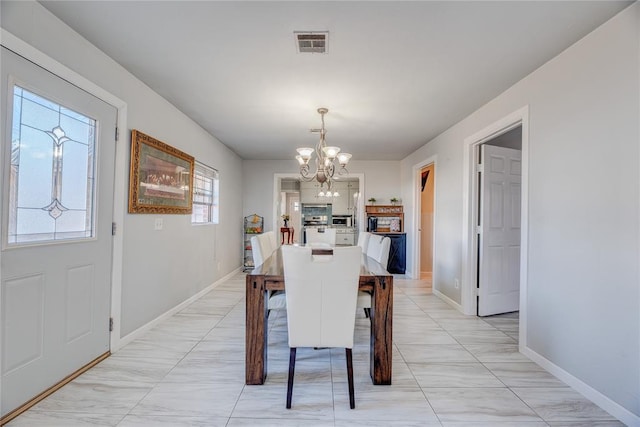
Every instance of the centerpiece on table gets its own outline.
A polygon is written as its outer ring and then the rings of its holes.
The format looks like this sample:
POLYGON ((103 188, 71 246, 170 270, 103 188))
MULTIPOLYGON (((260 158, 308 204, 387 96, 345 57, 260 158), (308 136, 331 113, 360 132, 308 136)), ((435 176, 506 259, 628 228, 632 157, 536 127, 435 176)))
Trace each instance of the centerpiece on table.
POLYGON ((284 223, 284 227, 287 228, 288 228, 288 224, 290 217, 288 214, 284 214, 280 217, 283 219, 284 223))

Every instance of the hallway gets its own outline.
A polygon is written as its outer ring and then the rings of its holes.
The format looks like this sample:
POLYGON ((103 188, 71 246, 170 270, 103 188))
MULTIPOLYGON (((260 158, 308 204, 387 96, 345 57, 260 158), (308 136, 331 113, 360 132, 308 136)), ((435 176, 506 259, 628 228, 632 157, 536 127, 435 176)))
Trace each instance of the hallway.
POLYGON ((269 373, 264 386, 244 386, 244 274, 237 274, 185 309, 121 350, 12 421, 8 426, 256 426, 355 426, 528 426, 622 426, 618 421, 519 353, 517 345, 518 325, 517 313, 483 319, 461 315, 433 294, 428 281, 395 279, 393 386, 372 386, 369 376, 368 321, 360 311, 357 316, 354 362, 356 410, 349 410, 344 350, 299 349, 292 410, 285 409, 288 358, 286 314, 274 312, 269 320, 269 373))

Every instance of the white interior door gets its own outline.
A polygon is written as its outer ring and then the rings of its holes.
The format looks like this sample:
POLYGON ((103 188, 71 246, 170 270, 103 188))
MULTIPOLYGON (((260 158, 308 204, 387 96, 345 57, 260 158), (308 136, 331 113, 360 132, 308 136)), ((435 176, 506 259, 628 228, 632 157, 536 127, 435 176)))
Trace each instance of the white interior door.
POLYGON ((520 233, 521 203, 521 151, 512 149, 486 145, 481 146, 482 171, 480 175, 480 216, 479 239, 479 290, 478 315, 483 316, 519 310, 520 233))
POLYGON ((109 331, 112 247, 111 228, 113 209, 116 109, 3 47, 1 52, 2 158, 2 231, 0 317, 2 393, 1 398, 1 414, 5 415, 83 366, 109 351, 109 331))

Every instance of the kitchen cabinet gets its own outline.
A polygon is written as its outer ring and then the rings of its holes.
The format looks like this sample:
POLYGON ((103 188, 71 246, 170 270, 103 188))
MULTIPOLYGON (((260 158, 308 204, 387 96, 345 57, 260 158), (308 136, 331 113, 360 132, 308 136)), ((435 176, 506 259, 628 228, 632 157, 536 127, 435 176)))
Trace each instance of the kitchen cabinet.
POLYGON ((355 215, 356 206, 356 196, 359 191, 359 183, 355 181, 348 183, 348 194, 347 205, 348 203, 347 212, 348 215, 355 215))
POLYGON ((336 246, 355 246, 355 230, 350 227, 348 228, 336 228, 336 246))
POLYGON ((300 183, 300 203, 328 203, 321 199, 325 198, 318 198, 317 195, 320 190, 320 185, 317 181, 305 182, 304 181, 300 183))
POLYGON ((387 271, 393 274, 404 274, 406 269, 406 233, 372 233, 374 234, 389 237, 391 241, 387 271))
POLYGON ((334 182, 332 185, 332 191, 337 191, 340 195, 337 197, 327 198, 327 200, 331 200, 332 206, 332 215, 349 215, 350 213, 348 209, 348 197, 349 199, 348 190, 348 182, 334 182))
POLYGON ((320 203, 332 205, 332 215, 353 215, 355 210, 355 201, 354 196, 359 190, 359 183, 356 181, 334 181, 332 184, 332 191, 337 191, 341 195, 337 197, 317 197, 321 187, 317 181, 300 182, 300 199, 301 203, 320 203))

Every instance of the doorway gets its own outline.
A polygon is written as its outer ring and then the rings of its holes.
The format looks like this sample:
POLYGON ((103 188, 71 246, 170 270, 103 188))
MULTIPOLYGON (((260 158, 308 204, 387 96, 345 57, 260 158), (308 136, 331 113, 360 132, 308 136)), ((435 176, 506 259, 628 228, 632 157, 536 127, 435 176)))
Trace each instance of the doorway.
POLYGON ((474 187, 476 204, 472 209, 476 214, 477 229, 474 235, 477 298, 476 311, 477 316, 486 316, 519 311, 520 290, 521 180, 522 126, 518 126, 495 137, 476 145, 474 149, 477 160, 476 172, 478 185, 474 187))
POLYGON ((419 170, 420 194, 420 216, 419 237, 420 244, 419 267, 419 279, 431 281, 433 273, 433 239, 434 223, 433 219, 434 213, 434 188, 435 166, 433 162, 419 170))
POLYGON ((462 286, 461 301, 463 313, 467 315, 477 315, 477 246, 476 242, 477 220, 478 192, 478 177, 476 173, 477 156, 477 147, 482 144, 517 127, 521 127, 521 150, 522 156, 521 167, 520 236, 519 291, 519 314, 518 343, 521 351, 527 346, 527 311, 528 227, 528 203, 529 109, 525 106, 513 112, 482 129, 464 140, 463 161, 463 198, 465 202, 463 206, 463 228, 462 245, 463 249, 462 270, 462 286))
MULTIPOLYGON (((294 221, 291 215, 291 209, 295 209, 296 200, 285 196, 288 194, 299 194, 298 205, 300 210, 305 201, 300 191, 300 177, 299 173, 274 173, 273 187, 272 224, 273 230, 279 231, 283 223, 281 216, 289 208, 290 221, 294 221)), ((353 221, 352 226, 357 231, 363 231, 360 224, 364 224, 364 198, 359 196, 365 192, 365 185, 364 174, 360 173, 350 173, 340 181, 350 181, 356 183, 358 190, 354 193, 350 192, 346 192, 340 197, 348 197, 352 200, 353 206, 353 221)), ((301 225, 300 230, 296 229, 294 240, 297 242, 303 242, 304 231, 301 225)), ((301 224, 301 217, 297 217, 302 214, 294 210, 293 213, 296 217, 297 224, 301 224)), ((295 223, 290 222, 290 227, 295 223)), ((355 238, 357 242, 357 232, 355 238)))
POLYGON ((413 279, 428 280, 431 284, 436 283, 437 270, 433 267, 436 256, 436 228, 437 218, 436 195, 437 191, 436 184, 437 156, 434 155, 412 166, 413 194, 413 228, 416 232, 406 235, 413 249, 412 264, 408 271, 413 279))

